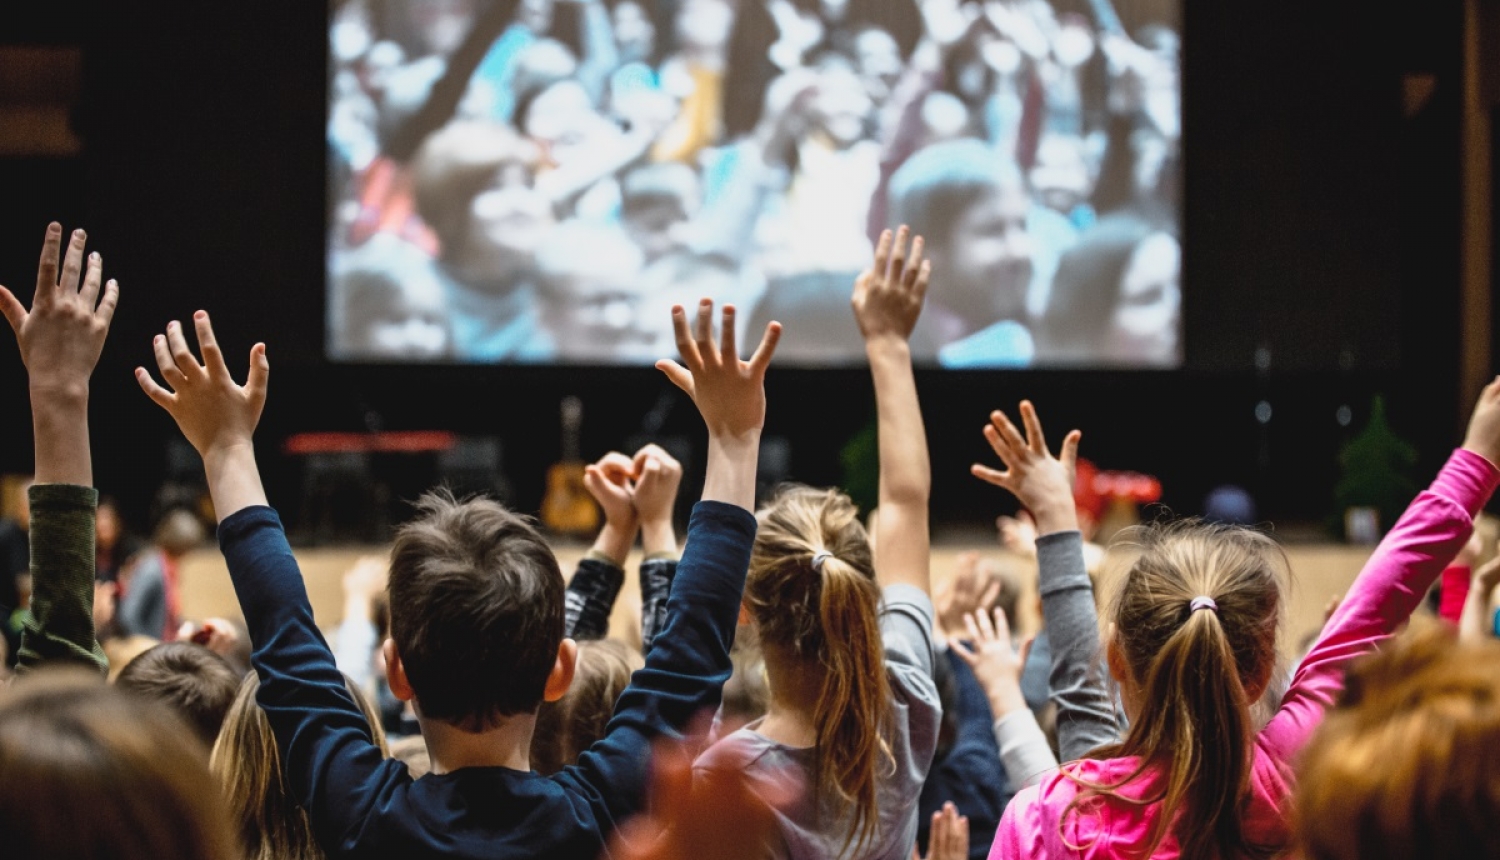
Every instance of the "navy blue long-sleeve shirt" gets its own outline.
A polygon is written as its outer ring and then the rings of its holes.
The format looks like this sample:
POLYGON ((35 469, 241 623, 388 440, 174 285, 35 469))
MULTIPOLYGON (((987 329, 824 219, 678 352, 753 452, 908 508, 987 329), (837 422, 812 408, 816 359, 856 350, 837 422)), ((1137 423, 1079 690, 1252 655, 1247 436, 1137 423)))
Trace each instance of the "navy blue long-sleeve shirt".
POLYGON ((931 816, 947 802, 953 802, 959 813, 970 818, 970 860, 985 860, 1002 814, 1015 792, 1002 768, 997 767, 1000 756, 993 729, 993 718, 987 696, 970 667, 950 649, 940 659, 947 659, 952 671, 956 688, 955 716, 957 724, 957 735, 947 755, 935 761, 918 801, 918 844, 926 855, 931 825, 931 816))
POLYGON ((320 843, 332 857, 598 858, 615 826, 643 806, 650 742, 663 733, 679 730, 701 711, 715 708, 732 668, 729 656, 756 526, 751 513, 724 503, 700 502, 692 513, 686 545, 668 601, 667 622, 645 664, 620 698, 604 738, 581 755, 578 763, 550 777, 501 767, 466 768, 413 781, 400 761, 382 759, 362 714, 349 695, 326 642, 315 625, 301 575, 275 511, 258 506, 235 513, 222 523, 218 534, 254 647, 252 662, 262 681, 258 698, 277 740, 288 785, 308 812, 320 843))

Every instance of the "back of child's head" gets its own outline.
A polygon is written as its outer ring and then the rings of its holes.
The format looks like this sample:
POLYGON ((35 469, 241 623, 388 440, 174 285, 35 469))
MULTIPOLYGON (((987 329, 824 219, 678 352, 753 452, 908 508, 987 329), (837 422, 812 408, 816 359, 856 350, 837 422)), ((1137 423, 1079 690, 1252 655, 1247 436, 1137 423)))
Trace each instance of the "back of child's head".
POLYGON ((392 551, 389 587, 391 637, 423 716, 475 733, 495 727, 503 717, 535 713, 543 698, 546 681, 555 664, 564 631, 564 581, 553 552, 531 521, 484 497, 458 501, 444 491, 425 495, 416 503, 420 516, 398 530, 392 551))
POLYGON ((1302 755, 1295 808, 1296 836, 1302 856, 1310 860, 1408 860, 1412 858, 1439 860, 1500 856, 1500 675, 1500 642, 1455 644, 1449 631, 1433 625, 1353 665, 1340 703, 1329 713, 1302 755))
POLYGON ((132 693, 161 702, 175 711, 187 721, 207 748, 212 748, 242 679, 222 657, 199 645, 186 642, 169 642, 154 646, 131 661, 120 673, 115 682, 117 686, 132 693))
MULTIPOLYGON (((1164 805, 1150 843, 1154 847, 1172 826, 1185 857, 1233 856, 1245 852, 1239 812, 1248 787, 1253 723, 1250 708, 1270 681, 1275 665, 1284 553, 1268 536, 1246 528, 1189 520, 1145 527, 1126 532, 1116 545, 1136 554, 1114 603, 1110 665, 1123 684, 1135 692, 1138 711, 1123 742, 1097 757, 1136 756, 1141 767, 1125 783, 1151 769, 1163 776, 1160 802, 1164 805)), ((1095 794, 1115 795, 1120 785, 1087 785, 1074 806, 1095 794)))
POLYGON ((201 520, 192 511, 182 508, 177 508, 167 512, 158 523, 153 534, 153 540, 163 551, 174 557, 179 557, 202 545, 206 539, 207 533, 201 520))
POLYGON ((881 593, 876 583, 870 543, 853 501, 838 491, 795 486, 784 489, 761 513, 744 598, 755 621, 767 662, 795 661, 799 670, 821 672, 821 690, 814 715, 816 739, 813 786, 822 809, 853 809, 847 847, 862 844, 874 836, 878 821, 876 795, 879 773, 891 755, 883 736, 890 713, 892 695, 885 669, 878 615, 881 593))
MULTIPOLYGON (((211 754, 209 766, 227 800, 230 818, 237 826, 246 860, 321 860, 325 855, 315 839, 308 814, 292 797, 281 767, 277 743, 266 715, 255 700, 260 686, 257 674, 247 674, 237 693, 211 754)), ((385 749, 385 738, 378 715, 363 694, 346 682, 350 694, 363 711, 377 745, 385 749)))
POLYGON ((632 673, 645 665, 641 654, 617 639, 580 641, 574 677, 567 693, 557 701, 544 703, 540 709, 531 749, 532 768, 544 775, 551 775, 576 762, 580 754, 603 737, 617 701, 629 683, 632 673))
POLYGON ((219 860, 237 856, 220 792, 207 771, 205 752, 175 713, 158 704, 107 687, 94 674, 52 669, 23 679, 0 693, 0 829, 6 857, 66 857, 87 860, 219 860))

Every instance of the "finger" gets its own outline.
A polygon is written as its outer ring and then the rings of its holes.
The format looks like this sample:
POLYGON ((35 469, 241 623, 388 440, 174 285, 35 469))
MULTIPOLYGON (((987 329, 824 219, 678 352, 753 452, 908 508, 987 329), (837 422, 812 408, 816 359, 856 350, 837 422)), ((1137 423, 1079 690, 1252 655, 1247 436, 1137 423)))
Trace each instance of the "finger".
POLYGON ((192 353, 186 342, 180 323, 175 320, 169 323, 167 330, 167 343, 171 356, 181 373, 186 377, 203 373, 203 368, 192 353))
POLYGON ((158 367, 164 382, 175 390, 178 385, 178 381, 184 379, 184 375, 173 359, 168 348, 166 335, 156 335, 153 339, 153 351, 158 367))
POLYGON ((924 302, 930 281, 931 267, 931 260, 923 260, 919 271, 912 289, 918 302, 924 302))
POLYGON ((971 641, 975 644, 976 648, 981 648, 987 640, 983 634, 979 625, 976 619, 976 613, 969 612, 964 614, 964 624, 970 636, 971 641))
POLYGON ((1011 636, 1009 620, 1004 610, 999 608, 993 609, 993 630, 995 638, 1000 641, 1007 642, 1011 642, 1011 636))
POLYGON ((229 372, 216 338, 211 322, 207 313, 200 310, 194 314, 194 323, 200 349, 207 370, 216 377, 229 378, 229 372))
POLYGON ((699 352, 700 357, 706 362, 714 353, 714 345, 712 333, 712 318, 713 304, 711 300, 705 298, 699 303, 697 322, 695 334, 695 344, 699 352))
POLYGON ((136 367, 135 372, 136 379, 144 392, 154 403, 170 411, 176 400, 175 395, 163 388, 155 381, 144 367, 136 367))
POLYGON ((995 426, 992 424, 985 427, 983 433, 991 448, 1007 469, 1013 468, 1021 461, 1024 448, 1018 448, 1012 445, 995 426))
POLYGON ((702 366, 702 360, 690 334, 685 312, 682 306, 674 305, 672 309, 672 315, 674 334, 679 353, 685 365, 689 368, 697 368, 702 366))
POLYGON ((1045 438, 1039 417, 1032 403, 1027 399, 1020 404, 1021 415, 1027 431, 1027 439, 1030 450, 1039 454, 1047 454, 1047 448, 1045 438))
POLYGON ((102 280, 102 256, 96 252, 88 256, 82 287, 79 294, 86 308, 93 309, 97 301, 102 280))
POLYGON ((616 452, 610 452, 598 461, 597 466, 601 473, 601 476, 617 484, 622 484, 629 479, 638 475, 638 471, 634 463, 622 453, 616 452))
POLYGON ((752 372, 759 374, 764 373, 771 361, 782 334, 782 326, 779 322, 773 321, 768 324, 761 341, 749 362, 752 372))
POLYGON ((251 348, 250 365, 245 390, 255 408, 259 409, 264 403, 268 393, 269 365, 265 343, 257 343, 251 348))
POLYGON ((28 314, 24 305, 6 288, 0 285, 0 311, 18 337, 28 314))
POLYGON ((668 359, 661 359, 654 366, 660 371, 676 386, 687 394, 691 398, 694 394, 694 385, 692 375, 683 367, 675 362, 668 359))
POLYGON ((64 290, 70 292, 78 289, 79 280, 83 265, 84 248, 86 241, 86 234, 82 229, 73 230, 64 256, 61 279, 58 283, 48 286, 57 295, 62 295, 64 290))
POLYGON ((727 366, 736 367, 739 359, 735 329, 736 310, 733 305, 726 304, 723 308, 721 314, 721 354, 722 360, 727 366))
POLYGON ((49 299, 58 282, 58 262, 62 231, 61 224, 52 221, 47 228, 38 269, 37 281, 33 307, 45 297, 49 299))
POLYGON ((902 283, 903 287, 908 291, 913 291, 925 267, 924 254, 925 243, 923 237, 917 235, 912 242, 910 254, 906 262, 902 283))
POLYGON ((1003 472, 977 463, 971 465, 971 473, 974 477, 996 486, 1009 490, 1011 489, 1009 472, 1003 472))
POLYGON ((894 283, 899 284, 905 281, 905 261, 907 254, 907 243, 910 229, 905 225, 901 225, 897 231, 892 248, 889 272, 883 272, 888 278, 887 283, 894 283))
POLYGON ((1019 452, 1027 449, 1028 445, 1015 426, 1004 412, 997 410, 991 414, 991 421, 996 430, 1009 446, 1019 452))
POLYGON ((965 816, 959 816, 958 819, 954 843, 954 856, 962 858, 968 856, 969 842, 969 819, 965 816))
POLYGON ((1036 640, 1036 636, 1029 636, 1023 642, 1019 654, 1019 662, 1023 667, 1028 663, 1032 649, 1036 640))
POLYGON ((590 464, 585 467, 583 479, 584 486, 591 496, 602 502, 611 495, 610 487, 612 486, 609 481, 605 479, 597 465, 590 464))
POLYGON ((892 230, 886 229, 882 233, 876 247, 873 271, 877 279, 884 278, 888 272, 893 236, 892 230))
POLYGON ((1081 439, 1081 430, 1074 429, 1064 439, 1060 453, 1060 460, 1070 476, 1076 475, 1076 466, 1079 446, 1081 439))
POLYGON ((106 327, 110 325, 118 304, 119 294, 118 282, 114 279, 110 279, 105 286, 103 297, 99 303, 96 314, 104 323, 106 327))

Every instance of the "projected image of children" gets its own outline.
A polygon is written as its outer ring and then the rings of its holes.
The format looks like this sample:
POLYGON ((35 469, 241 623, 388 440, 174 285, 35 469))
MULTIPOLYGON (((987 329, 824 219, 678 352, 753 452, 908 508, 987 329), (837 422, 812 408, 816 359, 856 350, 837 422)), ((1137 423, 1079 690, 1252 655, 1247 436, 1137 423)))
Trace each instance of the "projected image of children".
POLYGON ((918 363, 949 368, 1176 367, 1181 361, 1179 4, 1064 0, 349 0, 336 7, 330 33, 329 354, 343 361, 648 364, 662 345, 661 321, 647 318, 682 291, 674 276, 715 287, 749 325, 794 318, 777 357, 810 367, 863 362, 863 344, 849 310, 849 293, 881 230, 904 222, 925 237, 934 268, 930 299, 911 342, 918 363))

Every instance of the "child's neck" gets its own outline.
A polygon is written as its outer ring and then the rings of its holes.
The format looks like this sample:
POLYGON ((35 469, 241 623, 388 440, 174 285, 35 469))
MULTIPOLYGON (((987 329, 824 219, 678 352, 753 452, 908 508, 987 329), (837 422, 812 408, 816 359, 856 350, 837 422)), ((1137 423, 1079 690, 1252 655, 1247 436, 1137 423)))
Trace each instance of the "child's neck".
POLYGON ((519 715, 505 718, 497 727, 481 732, 468 732, 442 721, 419 718, 422 734, 428 750, 433 774, 442 774, 469 767, 502 767, 525 772, 530 770, 530 748, 535 726, 535 715, 519 715))
POLYGON ((802 748, 815 746, 817 741, 815 714, 822 689, 823 669, 810 661, 773 657, 774 646, 767 646, 766 651, 766 665, 769 699, 766 716, 756 731, 771 740, 790 747, 802 748))

